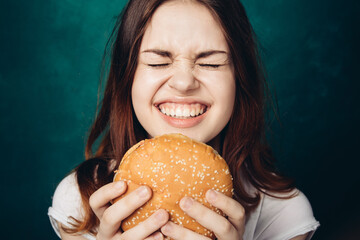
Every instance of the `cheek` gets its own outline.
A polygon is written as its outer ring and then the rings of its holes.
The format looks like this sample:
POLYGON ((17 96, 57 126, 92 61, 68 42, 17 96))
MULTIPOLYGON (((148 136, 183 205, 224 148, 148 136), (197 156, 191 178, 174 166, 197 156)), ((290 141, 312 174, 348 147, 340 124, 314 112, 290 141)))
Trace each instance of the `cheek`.
POLYGON ((148 96, 147 96, 149 92, 144 89, 148 89, 147 85, 146 88, 144 85, 146 84, 146 80, 143 75, 139 72, 137 71, 134 77, 134 80, 131 93, 133 106, 135 113, 139 120, 141 120, 141 116, 140 116, 144 111, 145 102, 148 101, 148 96))
POLYGON ((221 106, 223 112, 226 116, 230 116, 232 112, 234 106, 235 98, 235 86, 229 87, 229 85, 227 86, 222 86, 221 90, 219 87, 218 98, 218 100, 221 106))
POLYGON ((131 91, 132 102, 135 109, 136 109, 137 105, 138 102, 142 101, 141 96, 141 88, 138 86, 140 86, 139 81, 135 76, 131 91))
POLYGON ((229 104, 233 106, 235 101, 236 89, 235 80, 233 80, 227 87, 226 91, 225 92, 227 93, 225 97, 227 100, 229 104))
POLYGON ((236 89, 235 77, 233 73, 233 71, 229 71, 229 72, 227 75, 227 80, 223 87, 225 89, 222 91, 223 93, 224 102, 225 100, 230 108, 231 105, 231 110, 233 107, 235 99, 236 89))
POLYGON ((139 66, 135 74, 132 89, 132 101, 135 114, 141 124, 146 130, 145 125, 147 126, 149 117, 153 112, 154 108, 153 107, 154 95, 158 94, 159 90, 165 81, 163 72, 162 74, 140 67, 139 66))
POLYGON ((147 68, 143 66, 139 66, 137 70, 136 71, 134 78, 134 84, 135 84, 141 88, 142 88, 144 92, 151 89, 152 90, 157 88, 166 81, 166 79, 172 74, 167 70, 154 70, 147 68), (148 88, 145 88, 145 86, 148 87, 148 88))
POLYGON ((156 84, 155 79, 151 74, 147 74, 147 72, 146 71, 142 69, 138 69, 135 74, 132 89, 132 98, 133 104, 135 107, 139 105, 143 107, 144 103, 149 103, 154 93, 154 89, 156 88, 156 84))
POLYGON ((236 89, 234 77, 232 73, 231 72, 227 72, 225 73, 219 74, 215 74, 211 76, 211 80, 212 81, 208 82, 209 89, 211 89, 212 94, 214 97, 215 101, 219 104, 223 111, 232 111, 235 99, 235 93, 236 89))
POLYGON ((217 93, 217 97, 220 108, 221 113, 223 117, 222 118, 227 122, 230 118, 232 114, 234 106, 235 100, 236 88, 235 84, 235 80, 229 80, 228 82, 223 84, 219 85, 216 91, 217 93))

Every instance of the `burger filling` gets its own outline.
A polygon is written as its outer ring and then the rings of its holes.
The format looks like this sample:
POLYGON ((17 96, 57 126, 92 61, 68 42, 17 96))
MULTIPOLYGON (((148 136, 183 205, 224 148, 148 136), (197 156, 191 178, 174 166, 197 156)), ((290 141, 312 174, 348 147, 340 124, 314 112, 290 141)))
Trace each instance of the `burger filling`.
POLYGON ((199 103, 191 104, 187 104, 167 103, 163 103, 158 106, 159 110, 164 114, 175 118, 184 119, 193 118, 201 115, 206 112, 207 108, 207 106, 199 103))

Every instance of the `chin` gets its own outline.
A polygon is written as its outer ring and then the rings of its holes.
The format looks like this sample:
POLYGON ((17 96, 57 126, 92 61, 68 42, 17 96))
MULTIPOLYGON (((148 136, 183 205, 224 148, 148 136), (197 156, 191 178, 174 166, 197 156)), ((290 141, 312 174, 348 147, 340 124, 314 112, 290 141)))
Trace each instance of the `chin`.
POLYGON ((190 138, 200 142, 207 143, 214 139, 218 134, 214 133, 210 133, 206 134, 205 135, 203 131, 197 131, 193 129, 169 129, 159 132, 154 132, 154 134, 149 134, 149 138, 155 137, 156 136, 160 136, 165 134, 180 133, 190 138))

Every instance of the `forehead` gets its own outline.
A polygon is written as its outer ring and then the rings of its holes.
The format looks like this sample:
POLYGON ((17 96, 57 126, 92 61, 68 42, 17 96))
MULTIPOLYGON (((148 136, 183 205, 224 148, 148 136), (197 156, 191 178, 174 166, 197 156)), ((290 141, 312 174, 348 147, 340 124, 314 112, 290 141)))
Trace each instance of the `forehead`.
POLYGON ((141 46, 141 50, 155 48, 170 50, 195 51, 214 49, 227 51, 227 43, 220 24, 214 17, 208 8, 201 4, 191 1, 171 1, 163 4, 156 10, 149 23, 144 34, 141 46))

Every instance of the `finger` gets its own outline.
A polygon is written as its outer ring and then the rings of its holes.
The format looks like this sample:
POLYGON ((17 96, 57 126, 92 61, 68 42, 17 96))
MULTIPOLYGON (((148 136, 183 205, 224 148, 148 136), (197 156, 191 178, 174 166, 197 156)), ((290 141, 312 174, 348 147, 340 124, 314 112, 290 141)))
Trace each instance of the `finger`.
POLYGON ((161 228, 161 232, 166 236, 172 238, 170 239, 179 240, 191 240, 195 239, 200 240, 209 240, 209 238, 194 232, 190 230, 180 226, 174 223, 169 221, 168 223, 161 228))
POLYGON ((163 240, 164 238, 163 234, 160 232, 156 232, 154 233, 148 237, 143 240, 163 240))
POLYGON ((208 208, 193 199, 189 197, 183 197, 180 202, 180 206, 184 212, 185 212, 203 226, 208 229, 214 232, 218 239, 238 239, 238 235, 237 231, 233 225, 224 217, 220 215, 208 208))
POLYGON ((123 181, 116 181, 118 182, 114 182, 107 184, 100 188, 91 195, 89 199, 89 203, 96 216, 100 219, 102 217, 104 210, 110 206, 109 202, 117 197, 121 196, 126 190, 127 186, 125 182, 123 181))
POLYGON ((167 211, 162 209, 159 209, 147 219, 136 226, 124 232, 122 236, 125 239, 143 239, 150 235, 162 227, 168 221, 169 217, 169 215, 167 211))
POLYGON ((115 235, 118 231, 120 227, 121 221, 133 213, 137 209, 147 202, 151 196, 151 189, 146 186, 141 186, 134 191, 129 194, 112 205, 105 210, 100 221, 99 230, 105 238, 110 238, 115 235))
POLYGON ((206 197, 207 201, 215 207, 221 210, 228 216, 228 220, 232 223, 239 232, 241 232, 244 230, 245 218, 245 210, 241 204, 235 200, 225 195, 214 190, 208 190, 206 194, 206 197))

